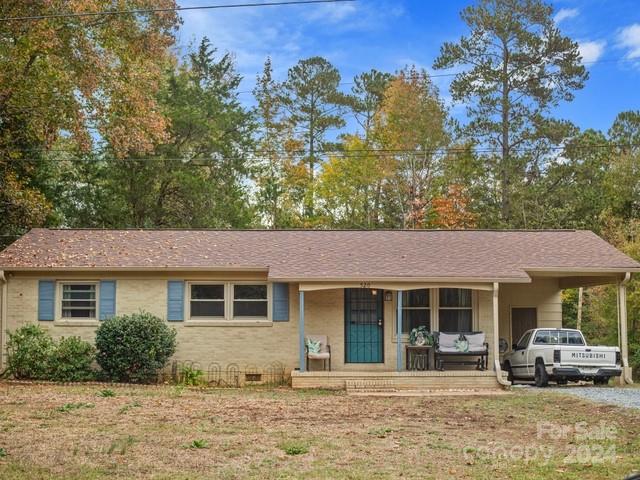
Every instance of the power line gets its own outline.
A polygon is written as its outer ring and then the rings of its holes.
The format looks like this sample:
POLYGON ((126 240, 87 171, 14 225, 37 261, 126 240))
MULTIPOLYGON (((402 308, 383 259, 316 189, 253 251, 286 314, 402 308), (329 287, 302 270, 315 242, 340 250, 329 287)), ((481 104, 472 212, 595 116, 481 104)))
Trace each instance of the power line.
MULTIPOLYGON (((264 152, 256 150, 239 151, 234 157, 229 155, 191 158, 187 157, 164 157, 160 156, 124 158, 108 157, 99 154, 94 158, 78 158, 78 152, 71 150, 56 149, 42 152, 59 153, 69 153, 75 155, 75 158, 50 158, 23 157, 11 159, 8 161, 52 161, 59 162, 79 160, 88 162, 95 161, 116 161, 147 162, 160 161, 181 162, 195 166, 212 166, 205 163, 200 164, 191 162, 204 162, 245 159, 260 160, 269 160, 268 155, 275 154, 291 157, 303 157, 309 154, 307 150, 292 152, 281 150, 273 150, 264 152)), ((405 155, 417 157, 440 154, 442 155, 471 153, 480 154, 500 153, 502 149, 490 147, 475 148, 471 147, 443 147, 426 150, 384 149, 323 150, 314 152, 319 156, 328 157, 348 157, 354 154, 361 153, 374 157, 383 158, 389 158, 399 155, 405 155)), ((623 149, 640 148, 640 144, 604 144, 582 145, 569 144, 562 146, 549 146, 543 147, 549 151, 560 151, 569 149, 578 150, 583 152, 592 151, 597 151, 601 149, 623 149)), ((538 153, 540 149, 528 147, 512 148, 512 151, 520 153, 538 153)))
POLYGON ((259 3, 256 2, 252 3, 217 5, 182 7, 152 8, 146 9, 117 10, 93 12, 63 13, 43 15, 21 16, 0 18, 0 22, 21 21, 35 21, 47 19, 62 18, 88 17, 118 15, 152 13, 158 13, 178 11, 203 10, 240 8, 278 6, 303 5, 330 3, 353 2, 358 0, 293 0, 289 1, 282 1, 259 3))

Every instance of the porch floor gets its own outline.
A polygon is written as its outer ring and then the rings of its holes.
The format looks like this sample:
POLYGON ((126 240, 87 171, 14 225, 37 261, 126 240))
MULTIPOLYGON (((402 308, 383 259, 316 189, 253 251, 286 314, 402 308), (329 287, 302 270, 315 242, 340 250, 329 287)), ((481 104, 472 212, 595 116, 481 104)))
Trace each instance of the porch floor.
POLYGON ((398 392, 414 393, 445 392, 464 394, 475 393, 487 393, 491 391, 504 391, 503 387, 499 384, 493 371, 462 370, 440 371, 390 371, 386 372, 362 371, 321 371, 301 372, 296 370, 291 372, 292 388, 312 388, 345 389, 351 394, 386 394, 398 392))

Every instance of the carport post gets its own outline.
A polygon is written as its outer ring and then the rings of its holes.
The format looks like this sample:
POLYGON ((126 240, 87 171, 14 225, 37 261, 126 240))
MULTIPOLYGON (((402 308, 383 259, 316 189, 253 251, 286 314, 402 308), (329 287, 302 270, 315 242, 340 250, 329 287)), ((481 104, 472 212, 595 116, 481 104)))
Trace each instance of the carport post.
POLYGON ((397 343, 397 370, 398 372, 402 371, 402 302, 403 294, 402 290, 398 290, 397 293, 397 333, 396 337, 397 343))
POLYGON ((618 284, 618 292, 617 290, 618 304, 619 336, 622 365, 623 374, 621 379, 622 383, 633 383, 629 370, 628 353, 627 310, 627 288, 626 286, 630 278, 630 274, 627 273, 623 281, 618 284))
POLYGON ((304 312, 304 291, 300 290, 299 293, 299 372, 305 372, 305 335, 304 312))

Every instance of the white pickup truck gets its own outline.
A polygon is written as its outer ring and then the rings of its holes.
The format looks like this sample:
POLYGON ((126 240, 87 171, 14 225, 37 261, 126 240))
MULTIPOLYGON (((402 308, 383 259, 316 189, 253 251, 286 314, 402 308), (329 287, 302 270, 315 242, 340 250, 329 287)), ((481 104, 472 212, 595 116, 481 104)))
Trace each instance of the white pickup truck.
POLYGON ((559 384, 565 384, 569 381, 588 380, 593 380, 595 384, 606 384, 612 376, 620 376, 622 372, 620 351, 618 347, 598 346, 587 346, 583 335, 579 330, 571 329, 558 329, 540 328, 527 331, 513 347, 511 352, 505 355, 503 362, 503 369, 508 372, 508 378, 512 383, 514 379, 535 380, 536 386, 543 387, 548 385, 549 380, 555 381, 559 384))

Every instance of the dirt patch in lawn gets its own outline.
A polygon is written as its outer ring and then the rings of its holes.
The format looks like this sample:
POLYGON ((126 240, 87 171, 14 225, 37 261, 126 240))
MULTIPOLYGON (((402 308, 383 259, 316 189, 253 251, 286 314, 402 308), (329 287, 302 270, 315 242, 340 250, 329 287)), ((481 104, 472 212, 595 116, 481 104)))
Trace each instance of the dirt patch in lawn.
POLYGON ((195 478, 396 478, 400 476, 407 478, 621 478, 640 466, 640 413, 560 395, 519 392, 512 395, 489 397, 446 397, 409 398, 351 397, 335 392, 276 389, 227 389, 191 390, 178 387, 113 387, 113 395, 101 393, 101 386, 29 386, 0 384, 0 478, 7 479, 195 478))

